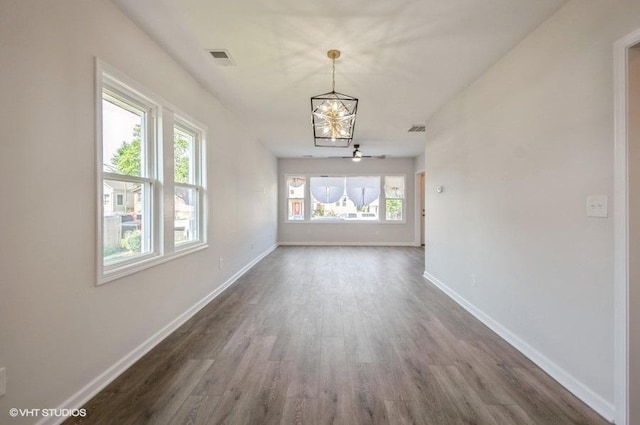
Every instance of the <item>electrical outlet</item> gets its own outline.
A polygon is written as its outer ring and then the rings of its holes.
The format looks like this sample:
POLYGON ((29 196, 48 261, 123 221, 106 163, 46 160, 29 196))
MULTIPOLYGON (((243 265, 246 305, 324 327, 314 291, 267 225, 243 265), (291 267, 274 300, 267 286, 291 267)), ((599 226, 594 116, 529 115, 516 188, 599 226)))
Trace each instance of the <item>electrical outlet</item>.
POLYGON ((6 375, 6 367, 2 367, 1 369, 0 367, 0 397, 4 396, 6 393, 7 376, 6 375))
POLYGON ((222 270, 223 264, 223 259, 221 256, 219 259, 219 270, 222 270))

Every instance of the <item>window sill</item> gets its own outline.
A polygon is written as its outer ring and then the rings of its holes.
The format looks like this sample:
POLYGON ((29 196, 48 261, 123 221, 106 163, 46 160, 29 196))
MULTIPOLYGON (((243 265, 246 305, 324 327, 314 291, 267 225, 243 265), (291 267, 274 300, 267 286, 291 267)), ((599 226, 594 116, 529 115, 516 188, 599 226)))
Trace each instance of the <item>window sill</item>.
POLYGON ((336 224, 341 225, 352 224, 381 225, 387 225, 385 224, 398 225, 407 224, 407 220, 399 221, 373 220, 285 220, 284 224, 336 224))
POLYGON ((108 272, 98 276, 96 287, 104 284, 127 276, 156 266, 179 258, 208 248, 208 243, 197 243, 182 247, 171 253, 163 255, 153 255, 131 264, 124 265, 121 267, 115 267, 108 272))

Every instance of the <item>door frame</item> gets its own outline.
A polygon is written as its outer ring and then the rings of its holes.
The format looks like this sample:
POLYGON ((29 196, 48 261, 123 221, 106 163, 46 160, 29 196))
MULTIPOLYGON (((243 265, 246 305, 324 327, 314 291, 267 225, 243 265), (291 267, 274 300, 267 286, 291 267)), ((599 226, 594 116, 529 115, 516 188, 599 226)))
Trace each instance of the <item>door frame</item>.
POLYGON ((614 324, 615 346, 614 359, 615 407, 615 423, 619 425, 628 425, 629 415, 629 297, 629 211, 628 192, 629 188, 628 175, 628 101, 627 97, 628 89, 628 65, 629 49, 640 44, 640 28, 632 33, 620 39, 614 45, 614 307, 614 324))
POLYGON ((420 246, 426 246, 426 174, 424 170, 418 174, 420 192, 419 205, 419 215, 418 217, 420 221, 420 241, 419 239, 420 246))
POLYGON ((419 170, 415 172, 415 198, 414 206, 415 204, 414 212, 415 216, 414 225, 414 245, 420 248, 422 239, 421 234, 421 221, 422 217, 421 196, 425 197, 425 203, 426 201, 426 194, 420 194, 420 175, 425 174, 426 179, 426 175, 424 170, 419 170))

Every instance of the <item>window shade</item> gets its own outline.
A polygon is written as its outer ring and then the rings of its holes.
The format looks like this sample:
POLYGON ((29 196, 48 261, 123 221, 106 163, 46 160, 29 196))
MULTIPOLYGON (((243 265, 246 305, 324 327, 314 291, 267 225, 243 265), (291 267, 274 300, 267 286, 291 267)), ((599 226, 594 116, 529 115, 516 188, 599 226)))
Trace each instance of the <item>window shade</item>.
POLYGON ((310 177, 310 190, 313 197, 316 201, 323 203, 333 203, 339 200, 343 196, 345 188, 344 183, 344 177, 310 177))
POLYGON ((404 198, 404 176, 386 176, 384 189, 386 198, 404 198))
POLYGON ((355 204, 357 208, 367 205, 376 200, 377 200, 380 194, 380 177, 346 177, 346 187, 347 195, 351 201, 355 204))

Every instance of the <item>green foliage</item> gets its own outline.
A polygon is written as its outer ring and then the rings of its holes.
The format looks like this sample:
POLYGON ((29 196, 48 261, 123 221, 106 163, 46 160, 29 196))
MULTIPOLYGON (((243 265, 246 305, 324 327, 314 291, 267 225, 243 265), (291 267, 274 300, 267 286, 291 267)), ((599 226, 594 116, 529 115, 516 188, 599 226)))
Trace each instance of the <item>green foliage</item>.
POLYGON ((136 125, 133 131, 133 139, 129 142, 124 141, 111 158, 111 163, 114 167, 117 173, 128 175, 137 176, 141 176, 141 129, 140 125, 136 125))
MULTIPOLYGON (((117 173, 132 176, 141 176, 142 144, 142 131, 140 125, 136 125, 133 130, 132 140, 123 142, 111 159, 111 163, 117 173)), ((190 183, 189 178, 189 174, 191 154, 190 150, 191 146, 191 142, 186 138, 184 134, 176 132, 173 140, 174 144, 175 170, 175 181, 179 183, 190 183)))
MULTIPOLYGON (((111 162, 117 173, 126 175, 141 176, 141 160, 142 156, 141 147, 141 125, 135 125, 131 141, 124 141, 112 157, 111 162)), ((176 132, 174 139, 175 175, 175 181, 181 183, 189 183, 190 157, 190 153, 191 143, 183 134, 176 132)))
POLYGON ((135 230, 126 232, 121 242, 122 247, 132 252, 141 252, 141 242, 142 234, 140 230, 135 230))
POLYGON ((181 133, 176 132, 174 138, 174 155, 175 161, 174 178, 176 182, 183 183, 190 183, 189 179, 190 159, 190 141, 185 138, 181 133))
POLYGON ((403 202, 401 199, 386 199, 386 210, 387 218, 395 220, 401 220, 403 212, 402 210, 403 202))
POLYGON ((105 246, 104 249, 103 254, 105 258, 121 252, 121 248, 117 247, 109 246, 105 246))
POLYGON ((324 217, 325 213, 325 209, 324 204, 320 203, 318 203, 312 214, 312 217, 324 217))

